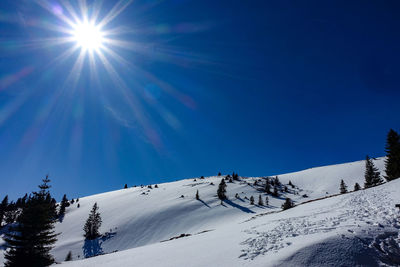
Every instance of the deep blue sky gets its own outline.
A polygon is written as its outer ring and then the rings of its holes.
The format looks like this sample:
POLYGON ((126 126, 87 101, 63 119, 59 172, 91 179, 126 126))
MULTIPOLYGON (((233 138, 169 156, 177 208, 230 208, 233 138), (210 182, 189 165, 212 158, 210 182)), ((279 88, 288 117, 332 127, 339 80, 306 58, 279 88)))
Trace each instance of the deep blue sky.
MULTIPOLYGON (((236 172, 244 176, 270 175, 295 171, 311 167, 363 159, 367 155, 383 156, 386 133, 391 128, 399 131, 400 68, 399 1, 214 1, 196 0, 152 1, 136 0, 106 27, 130 29, 115 38, 136 44, 133 49, 110 47, 132 65, 124 65, 117 59, 106 55, 121 80, 117 83, 97 58, 96 64, 97 78, 93 78, 87 58, 75 84, 68 78, 80 50, 63 61, 56 58, 74 44, 50 46, 51 42, 43 39, 64 37, 62 33, 49 30, 48 25, 67 26, 50 12, 30 0, 2 0, 0 7, 0 198, 7 194, 13 199, 35 189, 44 175, 49 172, 56 198, 65 193, 72 198, 121 188, 125 184, 151 184, 204 175, 236 172)), ((106 1, 100 15, 105 15, 114 1, 106 1)), ((48 3, 67 14, 55 0, 48 3)))

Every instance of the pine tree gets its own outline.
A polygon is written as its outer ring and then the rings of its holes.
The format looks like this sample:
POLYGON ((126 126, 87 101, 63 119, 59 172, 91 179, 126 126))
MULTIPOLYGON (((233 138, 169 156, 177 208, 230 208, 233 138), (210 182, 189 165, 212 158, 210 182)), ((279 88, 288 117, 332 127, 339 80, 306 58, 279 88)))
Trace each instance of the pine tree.
POLYGON ((83 229, 85 233, 84 235, 87 240, 92 240, 100 236, 99 229, 101 225, 102 221, 100 214, 99 211, 98 213, 99 208, 96 202, 93 206, 88 218, 85 224, 83 229))
POLYGON ((71 261, 72 259, 72 253, 73 252, 69 251, 65 259, 65 261, 71 261))
POLYGON ((196 200, 199 200, 199 191, 197 189, 196 196, 196 200))
POLYGON ((263 200, 261 195, 259 195, 259 198, 258 205, 263 206, 264 205, 263 200))
POLYGON ((266 206, 270 205, 269 204, 269 200, 268 196, 266 196, 265 203, 266 206))
POLYGON ((276 185, 274 185, 274 190, 272 195, 276 197, 279 196, 278 190, 278 186, 276 185))
POLYGON ((267 194, 271 194, 270 187, 271 187, 268 180, 266 182, 265 191, 267 194))
POLYGON ((0 205, 0 228, 1 228, 3 220, 5 217, 6 212, 8 208, 8 195, 6 195, 2 201, 0 205))
POLYGON ((361 189, 360 185, 357 183, 355 183, 354 187, 354 191, 357 191, 361 189))
POLYGON ((385 149, 386 151, 385 170, 386 174, 385 178, 389 181, 396 179, 400 177, 400 138, 399 134, 392 129, 391 128, 387 136, 387 141, 385 149))
POLYGON ((277 186, 280 186, 281 184, 277 175, 274 180, 274 184, 277 186))
POLYGON ((285 202, 282 204, 282 209, 284 210, 292 208, 294 205, 291 199, 290 198, 286 198, 285 202))
POLYGON ((250 198, 250 204, 253 205, 254 205, 254 198, 252 195, 250 198))
POLYGON ((226 192, 226 184, 224 180, 225 179, 221 179, 221 181, 218 187, 217 194, 219 199, 224 200, 227 198, 225 194, 226 192))
POLYGON ((340 185, 340 193, 342 194, 347 193, 347 187, 343 179, 342 178, 340 185))
POLYGON ((381 184, 383 181, 380 177, 380 173, 378 170, 375 166, 373 162, 369 157, 367 154, 366 159, 365 172, 364 176, 365 178, 365 182, 364 187, 367 188, 381 184))
POLYGON ((68 207, 70 205, 66 196, 66 194, 64 194, 62 200, 60 204, 59 214, 58 215, 60 218, 64 216, 65 215, 65 211, 66 207, 68 207))
POLYGON ((33 195, 28 198, 20 216, 18 216, 17 225, 10 230, 5 236, 6 246, 10 249, 5 252, 5 266, 8 267, 32 266, 37 267, 48 266, 54 263, 54 260, 50 253, 52 246, 57 240, 56 235, 54 232, 55 212, 54 203, 49 191, 50 186, 47 184, 51 181, 47 177, 43 180, 43 184, 39 186, 40 192, 33 192, 33 195))

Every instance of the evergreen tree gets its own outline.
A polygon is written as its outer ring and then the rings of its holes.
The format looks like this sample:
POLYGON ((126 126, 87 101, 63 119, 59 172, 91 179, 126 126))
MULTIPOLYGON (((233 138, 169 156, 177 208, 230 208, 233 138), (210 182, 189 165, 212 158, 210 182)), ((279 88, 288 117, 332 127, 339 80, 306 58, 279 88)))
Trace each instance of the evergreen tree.
POLYGON ((354 187, 354 191, 357 191, 361 189, 360 185, 357 183, 355 183, 354 187))
POLYGON ((364 176, 365 178, 365 182, 364 187, 367 188, 381 184, 383 181, 380 176, 380 173, 373 163, 372 158, 371 160, 367 154, 366 159, 365 172, 364 176))
POLYGON ((268 180, 266 182, 265 191, 267 194, 271 194, 270 187, 271 187, 268 180))
POLYGON ((217 194, 219 199, 224 200, 227 198, 225 194, 226 192, 226 184, 224 180, 225 179, 221 179, 221 181, 218 187, 217 194))
POLYGON ((33 195, 28 198, 20 216, 18 216, 17 225, 10 230, 5 236, 6 246, 10 249, 5 252, 5 267, 17 267, 26 266, 39 267, 48 266, 54 263, 54 259, 49 253, 57 239, 53 229, 55 220, 54 215, 54 203, 49 191, 50 186, 47 184, 51 181, 47 177, 43 180, 43 184, 39 186, 40 192, 33 192, 33 195))
POLYGON ((278 186, 276 185, 274 186, 274 190, 272 194, 272 195, 276 197, 279 196, 278 190, 278 186))
POLYGON ((196 200, 199 200, 199 191, 197 189, 196 196, 196 200))
POLYGON ((400 138, 399 134, 392 129, 388 133, 387 137, 387 141, 385 149, 386 151, 385 170, 386 174, 385 178, 389 181, 396 179, 400 177, 400 138))
POLYGON ((264 205, 263 200, 261 195, 259 195, 259 198, 258 205, 263 206, 264 205))
POLYGON ((281 184, 277 175, 274 180, 274 184, 277 186, 280 186, 281 184))
POLYGON ((265 203, 266 206, 270 205, 269 204, 269 200, 268 196, 266 196, 265 203))
POLYGON ((294 205, 291 199, 290 198, 286 198, 285 202, 282 204, 282 209, 284 210, 292 208, 294 205))
POLYGON ((85 224, 83 229, 85 233, 84 235, 87 240, 92 240, 100 236, 99 229, 101 225, 102 221, 101 216, 100 218, 100 213, 98 212, 99 208, 96 202, 93 206, 88 218, 85 224))
POLYGON ((252 195, 250 198, 250 204, 253 205, 254 205, 254 198, 252 195))
POLYGON ((70 205, 66 196, 66 194, 64 194, 62 200, 60 204, 59 214, 58 214, 60 218, 64 216, 65 215, 65 211, 66 207, 68 207, 70 205))
POLYGON ((69 251, 65 259, 65 261, 71 261, 72 259, 72 253, 73 252, 69 251))
POLYGON ((0 228, 1 228, 3 220, 5 217, 6 212, 8 208, 8 195, 6 195, 2 201, 0 205, 0 228))
POLYGON ((343 179, 342 178, 340 185, 340 193, 342 194, 347 193, 347 187, 343 179))

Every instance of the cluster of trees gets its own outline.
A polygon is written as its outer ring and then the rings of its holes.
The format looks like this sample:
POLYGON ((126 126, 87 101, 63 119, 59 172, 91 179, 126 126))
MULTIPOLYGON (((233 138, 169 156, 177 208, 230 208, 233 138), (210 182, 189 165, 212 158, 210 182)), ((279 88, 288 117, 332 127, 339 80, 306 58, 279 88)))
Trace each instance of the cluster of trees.
POLYGON ((54 263, 54 260, 50 253, 52 246, 57 240, 57 235, 54 231, 54 225, 57 215, 55 200, 51 195, 49 189, 49 184, 50 180, 47 176, 39 187, 40 191, 34 192, 28 196, 19 216, 17 217, 15 226, 11 227, 10 231, 5 234, 6 247, 8 248, 5 253, 5 267, 24 266, 48 266, 54 263))
MULTIPOLYGON (((400 178, 400 137, 398 133, 392 129, 388 132, 387 139, 385 148, 386 154, 385 165, 385 169, 386 175, 383 177, 388 181, 392 181, 392 180, 400 178)), ((364 188, 368 188, 382 184, 384 182, 378 169, 374 164, 372 159, 367 155, 365 162, 365 171, 364 176, 365 180, 364 184, 364 188)), ((348 193, 347 186, 343 180, 341 180, 340 185, 340 193, 348 193)), ((354 191, 357 191, 361 189, 361 186, 356 182, 354 186, 354 191)))
MULTIPOLYGON (((6 224, 13 223, 5 234, 4 239, 6 242, 5 246, 7 249, 5 252, 5 267, 38 266, 48 266, 54 263, 54 257, 49 253, 57 239, 58 234, 54 230, 54 225, 57 220, 64 216, 66 207, 75 202, 75 200, 68 201, 66 195, 64 195, 58 209, 56 201, 52 196, 50 192, 50 180, 48 176, 42 180, 42 184, 38 186, 39 190, 29 195, 26 195, 15 202, 8 203, 7 195, 0 204, 0 226, 4 221, 6 224)), ((99 229, 101 225, 101 218, 98 209, 97 203, 95 203, 84 226, 85 236, 86 239, 93 239, 100 236, 99 229)), ((72 260, 72 254, 70 251, 65 260, 72 260)), ((80 200, 76 198, 76 203, 80 200)))

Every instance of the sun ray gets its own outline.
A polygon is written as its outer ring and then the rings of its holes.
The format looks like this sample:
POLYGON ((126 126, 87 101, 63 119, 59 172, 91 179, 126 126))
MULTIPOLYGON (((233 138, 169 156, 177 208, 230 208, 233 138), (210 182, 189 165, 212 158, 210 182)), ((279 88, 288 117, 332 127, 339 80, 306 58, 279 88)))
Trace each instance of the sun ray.
POLYGON ((66 87, 68 83, 72 85, 71 88, 75 88, 78 81, 80 77, 82 71, 83 65, 85 58, 85 51, 83 50, 81 50, 79 55, 66 80, 64 84, 64 87, 66 87))
POLYGON ((109 23, 114 19, 122 12, 131 4, 133 0, 120 0, 110 11, 98 24, 101 28, 105 26, 109 23))

